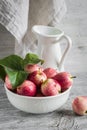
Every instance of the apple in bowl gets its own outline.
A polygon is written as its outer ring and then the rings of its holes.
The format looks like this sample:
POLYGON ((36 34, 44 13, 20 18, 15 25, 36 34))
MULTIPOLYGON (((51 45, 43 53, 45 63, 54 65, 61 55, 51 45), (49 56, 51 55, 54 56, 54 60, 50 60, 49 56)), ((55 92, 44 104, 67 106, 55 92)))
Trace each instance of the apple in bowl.
POLYGON ((56 95, 54 96, 36 96, 38 95, 31 97, 33 96, 26 96, 20 95, 9 90, 6 86, 6 84, 4 84, 5 89, 6 93, 7 96, 9 101, 13 106, 22 111, 30 113, 38 114, 51 112, 57 110, 66 103, 67 99, 68 100, 71 89, 71 87, 64 92, 56 95))
MULTIPOLYGON (((45 80, 42 80, 40 77, 39 80, 41 79, 40 85, 39 83, 37 86, 37 83, 32 81, 31 82, 31 77, 28 76, 27 80, 24 81, 21 85, 17 86, 17 88, 15 92, 11 89, 10 89, 6 86, 8 86, 7 82, 5 82, 5 88, 7 96, 12 105, 21 110, 25 112, 34 113, 38 113, 36 114, 42 113, 46 113, 54 111, 60 108, 61 106, 65 104, 69 96, 71 88, 72 88, 72 83, 65 91, 61 91, 62 87, 61 86, 57 80, 53 78, 47 78, 47 76, 45 80)), ((8 79, 10 86, 12 86, 10 81, 9 78, 8 79)), ((32 76, 33 78, 33 73, 35 72, 32 72, 32 76)), ((40 71, 42 71, 41 69, 40 71)))
POLYGON ((22 58, 19 56, 15 55, 11 55, 6 57, 2 59, 0 59, 0 77, 4 82, 5 80, 5 88, 7 96, 12 105, 23 111, 33 113, 44 113, 51 112, 57 109, 63 105, 67 100, 68 99, 72 84, 73 83, 69 76, 65 78, 64 77, 64 72, 61 74, 60 73, 62 72, 58 72, 55 69, 50 67, 45 69, 41 67, 41 65, 37 64, 40 62, 42 65, 43 61, 42 59, 41 59, 35 54, 28 53, 25 57, 26 58, 22 58), (62 80, 64 84, 61 83, 59 77, 61 77, 62 80), (64 82, 67 81, 72 82, 68 85, 67 86, 68 82, 64 82), (61 76, 57 76, 60 75, 61 75, 61 76), (65 80, 66 79, 68 80, 65 80))

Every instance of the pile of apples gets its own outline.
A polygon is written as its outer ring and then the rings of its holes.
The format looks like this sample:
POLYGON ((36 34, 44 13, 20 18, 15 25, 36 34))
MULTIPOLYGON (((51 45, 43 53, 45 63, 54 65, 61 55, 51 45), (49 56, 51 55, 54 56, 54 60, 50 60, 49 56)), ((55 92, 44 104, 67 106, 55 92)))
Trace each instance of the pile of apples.
MULTIPOLYGON (((26 80, 20 85, 18 86, 17 87, 15 91, 17 94, 25 96, 34 96, 39 97, 48 96, 52 96, 57 95, 65 91, 70 87, 71 87, 73 82, 72 78, 73 78, 70 73, 66 72, 58 72, 56 69, 52 68, 46 68, 44 69, 37 64, 32 65, 28 64, 30 65, 26 65, 24 69, 28 74, 28 76, 26 80)), ((12 85, 10 81, 8 76, 6 76, 5 80, 6 86, 9 90, 13 91, 12 89, 12 85)))
MULTIPOLYGON (((25 96, 40 97, 48 96, 52 96, 57 95, 65 91, 70 87, 71 87, 73 83, 73 79, 71 79, 75 77, 76 76, 72 77, 70 73, 66 72, 58 72, 56 69, 52 68, 46 68, 44 69, 37 64, 33 64, 35 65, 28 65, 23 69, 28 73, 28 77, 27 78, 21 85, 17 86, 16 90, 13 90, 12 85, 10 81, 8 76, 6 76, 5 81, 6 87, 11 91, 15 92, 17 94, 25 96)), ((79 96, 75 98, 72 103, 72 107, 74 112, 79 115, 87 115, 87 96, 79 96)))

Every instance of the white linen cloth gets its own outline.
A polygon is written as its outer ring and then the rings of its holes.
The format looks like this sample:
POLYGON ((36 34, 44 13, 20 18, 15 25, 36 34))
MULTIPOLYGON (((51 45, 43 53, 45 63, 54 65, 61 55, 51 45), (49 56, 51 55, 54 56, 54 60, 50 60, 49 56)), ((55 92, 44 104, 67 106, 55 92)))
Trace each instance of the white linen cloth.
POLYGON ((66 9, 65 0, 0 0, 0 23, 14 36, 16 40, 15 47, 15 53, 21 55, 23 57, 24 57, 26 53, 31 52, 36 53, 37 47, 35 43, 36 40, 34 34, 32 34, 31 29, 33 25, 38 24, 48 25, 55 26, 58 24, 64 15, 66 11, 66 9))

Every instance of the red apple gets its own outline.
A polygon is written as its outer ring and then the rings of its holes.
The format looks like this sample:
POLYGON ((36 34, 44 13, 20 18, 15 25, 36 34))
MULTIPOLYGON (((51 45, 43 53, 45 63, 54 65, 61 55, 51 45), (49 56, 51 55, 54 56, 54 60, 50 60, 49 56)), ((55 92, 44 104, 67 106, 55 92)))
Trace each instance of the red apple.
POLYGON ((46 70, 45 68, 43 72, 46 74, 47 78, 52 78, 53 77, 58 73, 56 69, 50 68, 46 68, 46 70))
POLYGON ((50 78, 48 79, 44 82, 41 84, 41 91, 43 95, 47 96, 51 96, 59 94, 61 92, 61 88, 60 84, 55 80, 50 78))
POLYGON ((87 115, 87 96, 79 96, 75 98, 72 103, 72 107, 74 112, 79 115, 87 115))
POLYGON ((42 97, 45 96, 41 93, 38 93, 37 92, 36 97, 42 97))
POLYGON ((9 90, 12 90, 12 85, 8 76, 8 74, 5 78, 5 82, 6 86, 9 90))
POLYGON ((31 73, 40 69, 43 70, 40 66, 36 64, 32 65, 33 64, 29 64, 25 66, 24 70, 29 73, 31 73))
POLYGON ((17 94, 27 96, 35 96, 36 92, 36 85, 32 82, 28 80, 25 80, 21 85, 17 87, 17 94))
POLYGON ((47 77, 45 73, 41 70, 36 70, 38 71, 35 71, 29 75, 29 80, 33 82, 38 86, 40 86, 42 82, 43 83, 47 78, 47 77))
POLYGON ((73 82, 73 79, 71 78, 73 78, 71 74, 67 72, 61 72, 59 73, 52 78, 56 79, 61 86, 62 91, 64 91, 68 89, 68 88, 72 86, 73 82))

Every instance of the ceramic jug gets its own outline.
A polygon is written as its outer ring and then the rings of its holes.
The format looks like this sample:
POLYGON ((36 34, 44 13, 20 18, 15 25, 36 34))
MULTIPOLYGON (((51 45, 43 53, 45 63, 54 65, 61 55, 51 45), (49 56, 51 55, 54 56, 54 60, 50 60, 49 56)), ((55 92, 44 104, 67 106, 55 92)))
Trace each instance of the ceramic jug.
POLYGON ((34 25, 32 28, 32 32, 36 35, 38 42, 38 48, 37 52, 38 56, 44 60, 43 66, 44 68, 51 67, 57 69, 59 71, 64 71, 64 64, 65 58, 70 49, 72 45, 72 42, 69 36, 65 35, 64 32, 55 27, 48 26, 38 25, 34 25), (64 39, 68 42, 66 42, 66 47, 62 55, 60 45, 62 42, 59 42, 63 39, 64 39))

